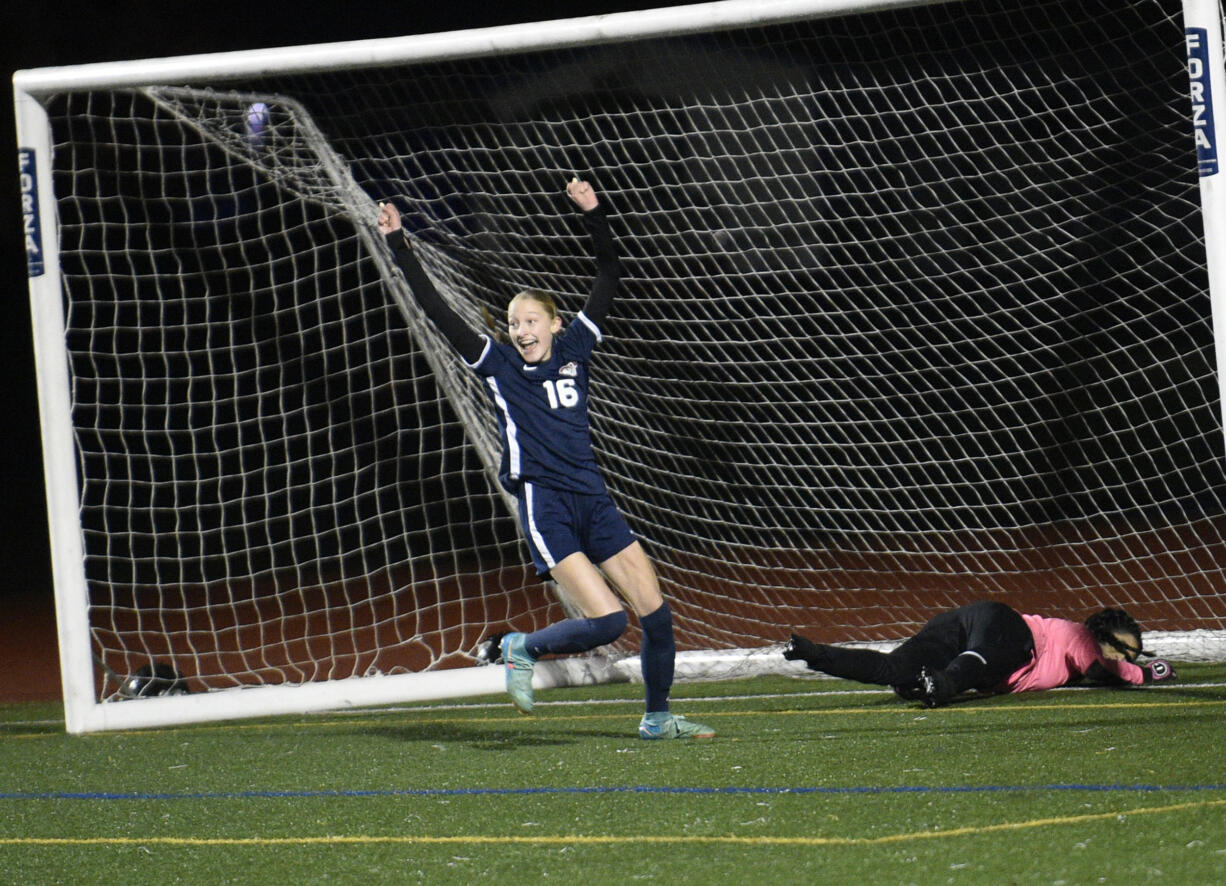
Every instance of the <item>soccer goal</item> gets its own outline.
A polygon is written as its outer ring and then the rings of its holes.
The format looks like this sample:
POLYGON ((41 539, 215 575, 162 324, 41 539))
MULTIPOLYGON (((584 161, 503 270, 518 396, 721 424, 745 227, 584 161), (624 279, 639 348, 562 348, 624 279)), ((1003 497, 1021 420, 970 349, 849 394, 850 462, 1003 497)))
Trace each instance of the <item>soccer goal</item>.
MULTIPOLYGON (((1226 242, 1219 160, 1223 87, 1219 3, 1104 0, 730 2, 397 39, 18 72, 14 81, 67 729, 77 732, 501 692, 501 669, 473 666, 481 638, 506 626, 530 630, 564 614, 558 599, 535 575, 496 473, 496 428, 476 381, 422 318, 374 229, 377 201, 395 199, 443 296, 475 323, 527 285, 558 293, 564 310, 580 307, 594 269, 562 188, 572 173, 589 176, 610 203, 626 277, 594 366, 593 437, 614 496, 654 558, 676 618, 683 676, 779 670, 778 646, 793 629, 824 641, 892 642, 948 606, 993 597, 1026 611, 1080 618, 1107 604, 1132 610, 1154 651, 1180 660, 1226 658, 1226 483, 1220 390, 1226 242), (143 697, 128 677, 170 666, 191 692, 143 697)), ((611 654, 543 663, 537 686, 630 678, 637 649, 627 638, 611 654)))

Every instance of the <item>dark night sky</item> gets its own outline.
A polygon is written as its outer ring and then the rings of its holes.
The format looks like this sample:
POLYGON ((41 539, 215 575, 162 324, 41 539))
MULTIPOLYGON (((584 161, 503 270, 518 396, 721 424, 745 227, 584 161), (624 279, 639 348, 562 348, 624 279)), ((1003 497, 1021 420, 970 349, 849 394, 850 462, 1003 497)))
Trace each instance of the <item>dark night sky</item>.
POLYGON ((452 0, 443 4, 414 0, 351 0, 343 4, 322 4, 223 0, 211 3, 165 0, 158 2, 90 3, 6 3, 0 14, 5 39, 4 58, 7 109, 0 116, 0 152, 10 173, 0 177, 0 240, 8 309, 1 324, 4 365, 5 419, 2 524, 3 575, 0 595, 50 594, 51 584, 29 306, 21 232, 11 85, 12 72, 20 69, 387 37, 576 17, 683 4, 661 0, 525 0, 517 3, 496 3, 491 0, 452 0))

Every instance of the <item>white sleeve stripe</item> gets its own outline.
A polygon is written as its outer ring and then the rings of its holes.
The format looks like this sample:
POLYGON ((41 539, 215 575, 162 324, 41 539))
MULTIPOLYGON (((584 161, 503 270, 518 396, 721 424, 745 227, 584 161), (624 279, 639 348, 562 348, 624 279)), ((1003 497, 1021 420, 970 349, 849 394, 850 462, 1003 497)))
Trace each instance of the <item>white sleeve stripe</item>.
POLYGON ((464 361, 469 368, 476 368, 482 363, 489 352, 492 345, 491 339, 486 335, 481 335, 480 338, 484 339, 485 344, 481 353, 476 360, 470 363, 466 361, 464 361))
POLYGON ((967 650, 959 654, 962 655, 969 655, 979 659, 982 664, 987 665, 986 659, 979 653, 975 651, 971 650, 967 650))
POLYGON ((598 342, 602 341, 602 335, 600 330, 581 310, 575 318, 581 322, 590 329, 598 342))

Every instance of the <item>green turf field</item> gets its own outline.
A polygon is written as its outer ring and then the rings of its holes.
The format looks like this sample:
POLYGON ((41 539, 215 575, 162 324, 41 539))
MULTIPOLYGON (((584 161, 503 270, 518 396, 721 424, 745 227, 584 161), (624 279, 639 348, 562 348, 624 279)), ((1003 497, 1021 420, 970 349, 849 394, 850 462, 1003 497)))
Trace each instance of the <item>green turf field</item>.
POLYGON ((1226 666, 1183 666, 1180 684, 1136 690, 1072 690, 984 699, 929 712, 876 689, 828 680, 776 678, 676 687, 673 709, 716 727, 717 739, 693 742, 643 742, 634 734, 641 707, 636 687, 624 685, 543 692, 536 716, 519 717, 504 699, 87 736, 67 736, 58 705, 0 706, 0 881, 17 884, 408 883, 565 883, 573 886, 654 881, 685 884, 1226 883, 1226 666))

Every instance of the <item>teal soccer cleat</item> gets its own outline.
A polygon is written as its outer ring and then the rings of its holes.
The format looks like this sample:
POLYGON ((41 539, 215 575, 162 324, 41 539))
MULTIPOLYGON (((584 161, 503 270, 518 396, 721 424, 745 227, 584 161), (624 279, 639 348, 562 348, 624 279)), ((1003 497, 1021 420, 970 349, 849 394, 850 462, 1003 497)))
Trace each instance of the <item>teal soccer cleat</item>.
POLYGON ((521 713, 528 714, 532 712, 534 700, 533 696, 532 679, 535 660, 525 649, 525 634, 519 632, 507 633, 501 640, 500 646, 504 663, 507 691, 514 705, 521 713))
POLYGON ((710 727, 687 720, 684 716, 675 715, 666 712, 645 714, 639 726, 639 738, 650 740, 689 738, 713 738, 716 732, 710 727))

